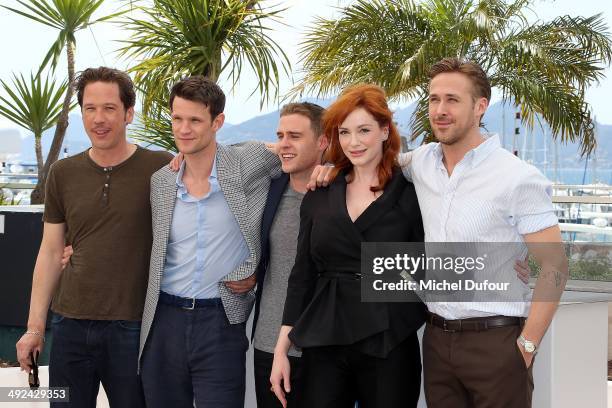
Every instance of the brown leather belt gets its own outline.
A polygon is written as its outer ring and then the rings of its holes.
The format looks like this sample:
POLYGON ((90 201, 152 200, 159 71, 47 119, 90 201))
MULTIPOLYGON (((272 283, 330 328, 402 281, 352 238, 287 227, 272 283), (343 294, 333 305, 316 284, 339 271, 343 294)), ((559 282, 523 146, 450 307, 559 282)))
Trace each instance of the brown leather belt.
POLYGON ((484 331, 490 329, 509 326, 522 326, 526 318, 520 317, 496 316, 453 320, 448 320, 434 313, 428 312, 427 322, 448 332, 477 331, 484 331))

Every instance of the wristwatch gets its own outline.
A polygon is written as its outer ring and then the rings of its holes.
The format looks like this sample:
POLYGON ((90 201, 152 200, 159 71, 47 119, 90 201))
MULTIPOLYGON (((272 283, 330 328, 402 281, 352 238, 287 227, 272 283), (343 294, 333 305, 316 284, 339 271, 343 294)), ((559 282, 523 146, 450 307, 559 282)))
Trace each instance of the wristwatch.
POLYGON ((518 338, 518 343, 524 348, 525 352, 536 355, 537 351, 537 347, 535 343, 531 341, 526 339, 522 334, 518 338))

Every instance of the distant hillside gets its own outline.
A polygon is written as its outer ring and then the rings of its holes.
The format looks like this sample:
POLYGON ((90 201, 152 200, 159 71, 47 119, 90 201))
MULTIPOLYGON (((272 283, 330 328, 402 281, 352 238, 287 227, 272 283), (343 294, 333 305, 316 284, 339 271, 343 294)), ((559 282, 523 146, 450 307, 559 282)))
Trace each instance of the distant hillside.
MULTIPOLYGON (((279 114, 279 110, 271 113, 255 117, 242 123, 233 125, 227 124, 222 128, 217 137, 221 143, 230 144, 250 140, 274 141, 279 114)), ((554 160, 554 146, 551 140, 550 131, 546 125, 546 139, 541 129, 534 129, 535 143, 531 142, 531 137, 525 129, 521 129, 521 136, 516 145, 522 157, 537 163, 542 163, 546 161, 551 165, 554 160), (523 135, 528 135, 527 143, 523 142, 523 135), (546 153, 544 148, 546 143, 546 153)), ((514 110, 508 106, 504 106, 500 102, 493 104, 488 110, 483 120, 489 132, 498 133, 502 137, 505 128, 505 146, 511 151, 514 128, 514 110), (503 118, 505 113, 505 127, 503 118)), ((70 117, 70 122, 64 142, 64 147, 68 148, 68 154, 71 155, 86 149, 90 144, 83 127, 80 115, 74 112, 70 117)), ((604 125, 598 124, 597 129, 599 146, 596 155, 598 168, 606 169, 612 169, 612 125, 604 125)), ((571 144, 563 145, 559 143, 558 148, 559 167, 576 168, 583 168, 584 160, 579 157, 579 149, 577 144, 571 144)), ((410 131, 408 124, 415 105, 414 104, 396 109, 394 117, 401 134, 408 135, 410 131)), ((21 159, 25 161, 35 161, 33 135, 23 139, 21 159)), ((43 148, 46 153, 49 149, 54 129, 50 129, 43 135, 43 148)), ((307 99, 326 108, 334 99, 307 99)))
MULTIPOLYGON (((224 143, 236 143, 248 140, 274 141, 279 114, 279 110, 271 113, 259 116, 229 128, 224 128, 219 132, 218 140, 224 143)), ((545 126, 544 130, 537 128, 531 133, 521 127, 521 137, 517 139, 516 147, 523 158, 538 163, 542 163, 546 160, 550 165, 554 159, 554 147, 549 126, 545 126), (523 143, 524 136, 527 136, 527 142, 523 143), (535 144, 531 141, 535 135, 535 144), (546 142, 543 136, 546 131, 546 142), (544 147, 546 143, 546 154, 544 147)), ((514 109, 499 102, 490 106, 483 120, 487 131, 499 134, 504 140, 506 149, 512 150, 514 129, 514 109), (505 127, 503 118, 505 110, 505 127)), ((598 148, 596 154, 598 166, 602 168, 612 168, 612 125, 597 125, 598 148)), ((578 143, 563 144, 558 143, 557 147, 560 167, 583 167, 584 159, 580 158, 578 143)), ((415 107, 415 103, 406 107, 395 109, 394 118, 401 135, 410 135, 409 122, 415 107)), ((310 100, 323 106, 328 106, 333 99, 326 100, 310 100)))
MULTIPOLYGON (((276 140, 276 133, 279 116, 279 110, 270 113, 258 116, 239 124, 228 127, 224 125, 217 135, 217 140, 222 143, 227 144, 237 143, 250 140, 272 141, 276 140)), ((304 100, 306 101, 317 104, 323 107, 328 107, 334 99, 319 99, 309 98, 304 100)))
MULTIPOLYGON (((69 116, 69 125, 65 135, 60 155, 60 157, 64 157, 64 149, 67 149, 67 154, 70 156, 85 150, 91 146, 83 125, 81 115, 77 113, 71 113, 69 116)), ((34 138, 31 134, 22 140, 21 157, 21 161, 35 161, 34 138)), ((43 133, 42 144, 45 158, 50 147, 55 130, 54 126, 43 133)))
MULTIPOLYGON (((549 126, 545 124, 542 130, 538 126, 531 132, 521 127, 515 147, 521 154, 524 159, 529 159, 536 163, 540 163, 545 161, 552 162, 554 154, 554 146, 549 126)), ((515 112, 513 108, 498 102, 488 109, 483 120, 486 128, 491 132, 498 133, 501 137, 504 133, 505 128, 505 147, 512 151, 515 122, 515 112), (504 124, 504 111, 505 113, 505 127, 504 124)), ((596 130, 598 145, 596 152, 597 164, 603 168, 612 168, 612 125, 597 124, 596 130)), ((560 167, 580 167, 584 165, 584 159, 580 157, 579 143, 572 143, 566 144, 558 143, 557 147, 560 167)))

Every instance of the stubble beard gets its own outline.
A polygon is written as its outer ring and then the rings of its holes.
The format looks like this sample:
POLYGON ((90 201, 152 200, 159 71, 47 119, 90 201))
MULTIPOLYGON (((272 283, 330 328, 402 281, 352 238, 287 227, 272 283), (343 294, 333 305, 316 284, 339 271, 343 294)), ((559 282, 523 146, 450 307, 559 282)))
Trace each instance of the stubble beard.
MULTIPOLYGON (((448 129, 448 133, 445 135, 440 134, 434 130, 434 134, 437 140, 442 144, 448 146, 454 145, 467 137, 472 127, 473 123, 467 123, 460 128, 448 129)), ((432 124, 432 128, 435 129, 435 128, 432 124)), ((455 122, 452 124, 456 126, 455 122)))

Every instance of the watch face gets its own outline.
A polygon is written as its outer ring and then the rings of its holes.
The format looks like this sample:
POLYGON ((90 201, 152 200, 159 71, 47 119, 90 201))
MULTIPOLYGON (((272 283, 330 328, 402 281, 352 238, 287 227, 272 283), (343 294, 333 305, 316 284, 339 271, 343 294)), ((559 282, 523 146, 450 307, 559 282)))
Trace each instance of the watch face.
POLYGON ((533 353, 535 351, 535 347, 533 343, 526 341, 525 344, 525 348, 526 352, 531 353, 533 353))

